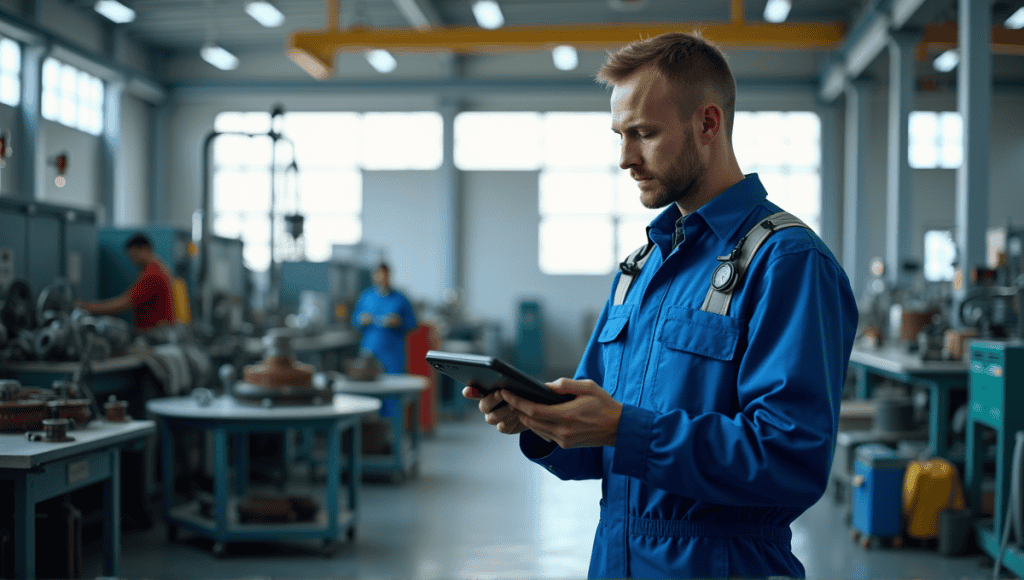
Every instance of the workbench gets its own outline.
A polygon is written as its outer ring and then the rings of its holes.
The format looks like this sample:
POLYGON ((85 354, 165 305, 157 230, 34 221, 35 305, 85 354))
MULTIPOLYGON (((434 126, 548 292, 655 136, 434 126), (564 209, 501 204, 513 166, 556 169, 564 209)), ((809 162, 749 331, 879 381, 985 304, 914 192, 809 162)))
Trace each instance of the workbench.
POLYGON ((365 455, 364 460, 364 472, 387 475, 397 482, 415 473, 418 468, 420 456, 420 433, 419 416, 420 392, 427 388, 428 384, 427 378, 419 375, 405 374, 383 374, 375 381, 353 381, 340 374, 333 374, 332 388, 335 392, 375 397, 381 401, 380 416, 390 422, 391 431, 391 453, 387 455, 365 455), (408 404, 412 407, 409 432, 407 434, 404 410, 408 404))
POLYGON ((35 578, 36 505, 41 502, 96 483, 103 483, 103 565, 105 577, 115 577, 120 574, 121 462, 121 448, 135 441, 151 436, 156 431, 153 421, 133 421, 114 423, 96 420, 81 429, 71 430, 67 433, 74 441, 54 443, 28 441, 24 434, 0 434, 0 480, 12 480, 14 488, 14 574, 16 578, 35 578))
POLYGON ((149 401, 146 406, 149 413, 161 419, 161 451, 163 471, 163 508, 169 539, 174 540, 180 527, 214 540, 213 553, 222 556, 227 542, 299 539, 322 539, 324 550, 329 552, 342 531, 353 539, 358 518, 358 499, 361 476, 361 453, 360 440, 362 416, 378 411, 382 403, 375 398, 336 394, 332 403, 325 405, 284 405, 267 408, 238 402, 231 396, 221 396, 205 407, 190 397, 163 398, 149 401), (237 508, 248 487, 249 472, 247 446, 248 435, 254 433, 283 433, 297 429, 326 431, 326 482, 323 505, 312 522, 269 524, 241 523, 237 508), (179 503, 174 490, 174 430, 198 430, 212 432, 214 450, 213 503, 212 515, 206 515, 197 499, 179 503), (347 477, 347 503, 339 505, 343 456, 344 473, 347 477), (233 440, 234 491, 229 487, 229 473, 233 464, 229 460, 229 438, 233 440), (342 436, 346 431, 352 433, 342 450, 342 436))
MULTIPOLYGON (((123 355, 89 363, 88 374, 82 378, 99 402, 104 400, 107 395, 113 394, 134 404, 124 391, 138 388, 141 374, 146 371, 146 364, 142 357, 135 355, 123 355)), ((54 381, 71 378, 81 365, 79 361, 24 361, 6 363, 3 368, 5 376, 20 381, 24 386, 33 387, 51 388, 54 381)), ((141 393, 137 405, 129 408, 129 413, 135 416, 142 416, 141 393)))
POLYGON ((850 365, 856 374, 857 385, 856 397, 860 399, 870 398, 874 387, 879 379, 888 379, 901 383, 928 389, 930 397, 929 420, 929 446, 934 456, 949 458, 949 433, 950 393, 954 390, 966 390, 968 383, 968 364, 964 361, 924 361, 918 356, 896 347, 870 348, 855 345, 851 354, 850 365))

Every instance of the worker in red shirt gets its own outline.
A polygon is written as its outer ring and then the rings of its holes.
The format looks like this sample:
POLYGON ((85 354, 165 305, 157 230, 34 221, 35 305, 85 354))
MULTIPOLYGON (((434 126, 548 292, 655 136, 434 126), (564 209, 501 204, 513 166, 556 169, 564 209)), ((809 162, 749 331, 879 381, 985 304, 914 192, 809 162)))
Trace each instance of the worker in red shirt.
POLYGON ((153 252, 151 242, 145 235, 140 233, 129 239, 125 247, 130 260, 138 266, 142 272, 131 288, 120 295, 106 300, 95 302, 78 302, 77 306, 97 315, 116 314, 133 308, 135 325, 138 331, 145 331, 155 327, 175 323, 171 285, 172 275, 168 268, 153 252))

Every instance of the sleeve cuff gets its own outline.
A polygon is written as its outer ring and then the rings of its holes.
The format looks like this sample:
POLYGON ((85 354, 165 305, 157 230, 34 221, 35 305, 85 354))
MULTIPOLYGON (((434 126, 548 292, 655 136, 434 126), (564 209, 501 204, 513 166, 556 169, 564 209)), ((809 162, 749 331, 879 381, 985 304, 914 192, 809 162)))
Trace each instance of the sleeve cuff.
POLYGON ((557 448, 557 444, 544 440, 528 429, 520 435, 520 449, 527 459, 534 461, 545 458, 552 453, 557 448))
POLYGON ((646 476, 647 460, 655 416, 654 412, 628 404, 623 406, 615 445, 615 449, 611 471, 617 474, 628 476, 643 480, 646 476))

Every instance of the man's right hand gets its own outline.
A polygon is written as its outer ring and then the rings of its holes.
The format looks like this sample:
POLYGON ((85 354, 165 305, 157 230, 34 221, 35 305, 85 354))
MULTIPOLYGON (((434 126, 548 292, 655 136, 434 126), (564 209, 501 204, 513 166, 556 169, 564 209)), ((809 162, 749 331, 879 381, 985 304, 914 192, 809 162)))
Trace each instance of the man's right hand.
POLYGON ((361 316, 360 321, 361 325, 365 327, 370 325, 373 323, 373 319, 372 315, 368 312, 364 312, 361 316))
POLYGON ((461 393, 466 398, 478 401, 478 407, 483 414, 487 423, 496 426, 498 431, 505 434, 517 434, 527 430, 520 420, 520 414, 501 398, 501 391, 497 391, 485 396, 475 388, 466 386, 461 393))

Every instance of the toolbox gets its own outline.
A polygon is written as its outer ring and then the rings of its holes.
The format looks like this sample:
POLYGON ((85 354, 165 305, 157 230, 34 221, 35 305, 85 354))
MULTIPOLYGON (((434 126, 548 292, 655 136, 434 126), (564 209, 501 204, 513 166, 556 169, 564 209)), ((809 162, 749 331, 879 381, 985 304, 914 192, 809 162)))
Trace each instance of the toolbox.
POLYGON ((855 530, 869 537, 880 538, 901 538, 902 494, 905 469, 911 459, 886 446, 875 443, 863 444, 857 448, 852 483, 853 499, 853 526, 855 530))

